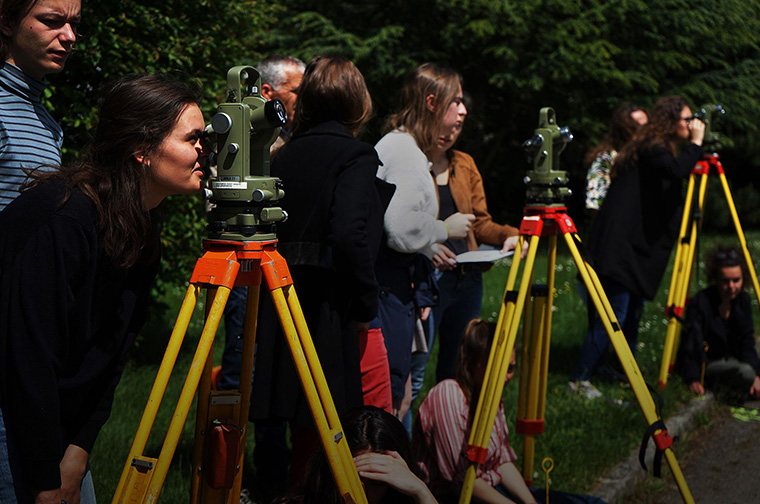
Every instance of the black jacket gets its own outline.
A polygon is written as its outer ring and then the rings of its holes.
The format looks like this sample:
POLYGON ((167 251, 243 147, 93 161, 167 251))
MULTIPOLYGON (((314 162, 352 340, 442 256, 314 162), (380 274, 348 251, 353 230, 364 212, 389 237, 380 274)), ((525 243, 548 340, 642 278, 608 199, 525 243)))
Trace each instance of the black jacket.
POLYGON ((638 164, 619 174, 613 181, 599 213, 593 222, 588 243, 588 248, 595 270, 604 283, 606 279, 615 281, 633 293, 649 300, 654 299, 679 231, 682 203, 682 179, 688 175, 702 155, 702 147, 690 143, 677 158, 661 147, 639 152, 638 164))
POLYGON ((702 362, 708 363, 715 360, 730 357, 749 364, 755 369, 756 374, 760 374, 760 360, 756 352, 752 314, 752 303, 749 295, 743 290, 731 303, 730 317, 726 321, 719 315, 720 295, 716 286, 711 286, 698 293, 690 299, 683 328, 684 335, 681 350, 682 373, 686 382, 691 383, 700 380, 702 362), (704 351, 703 342, 708 343, 708 351, 704 351))
MULTIPOLYGON (((281 178, 285 194, 280 206, 288 213, 288 220, 278 226, 278 248, 289 265, 301 306, 338 412, 362 404, 359 352, 356 322, 370 322, 377 314, 377 284, 373 270, 382 235, 383 203, 377 188, 376 175, 379 159, 373 147, 355 139, 349 131, 336 121, 318 125, 295 137, 279 151, 272 163, 272 175, 281 178)), ((310 424, 310 413, 295 372, 290 354, 267 296, 262 296, 259 324, 252 410, 252 418, 296 418, 301 425, 310 424)))
POLYGON ((98 217, 92 200, 76 190, 64 205, 60 206, 64 192, 63 182, 49 182, 24 192, 0 213, 0 385, 3 412, 9 436, 18 448, 27 486, 41 490, 60 487, 59 464, 66 446, 73 444, 91 452, 99 431, 109 416, 115 387, 120 377, 125 355, 146 317, 149 293, 158 268, 158 242, 154 243, 152 259, 128 270, 116 267, 104 252, 98 231, 98 217))

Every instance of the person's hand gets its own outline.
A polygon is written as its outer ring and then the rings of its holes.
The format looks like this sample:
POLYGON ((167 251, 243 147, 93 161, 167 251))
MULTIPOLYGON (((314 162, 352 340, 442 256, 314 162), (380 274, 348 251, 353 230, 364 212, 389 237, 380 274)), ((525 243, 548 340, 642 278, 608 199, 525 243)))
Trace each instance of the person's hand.
POLYGON ((420 318, 423 322, 427 321, 432 311, 432 309, 429 305, 424 307, 420 308, 420 318))
POLYGON ((695 381, 691 383, 689 387, 692 392, 698 395, 702 396, 705 394, 705 390, 703 386, 700 382, 695 381))
POLYGON ((504 253, 515 249, 517 245, 517 243, 519 239, 519 235, 515 235, 515 236, 508 237, 504 242, 501 252, 504 253))
POLYGON ((436 268, 443 271, 453 269, 456 265, 456 255, 449 248, 444 245, 439 243, 436 248, 436 251, 431 259, 436 268))
POLYGON ((750 389, 750 395, 754 396, 756 398, 760 398, 760 376, 756 375, 753 383, 750 389))
POLYGON ((691 142, 701 146, 703 142, 705 130, 705 126, 704 122, 697 118, 693 118, 689 124, 689 128, 691 132, 691 142))
POLYGON ((62 480, 60 499, 65 501, 69 504, 80 504, 80 493, 82 481, 87 469, 88 452, 80 447, 73 445, 69 445, 60 464, 61 482, 62 480))
POLYGON ((55 489, 51 490, 42 491, 37 494, 35 498, 34 504, 61 504, 61 489, 55 489))
POLYGON ((354 462, 359 475, 365 479, 384 483, 403 494, 411 496, 418 502, 436 502, 427 487, 409 468, 401 456, 396 451, 388 451, 386 454, 367 452, 354 457, 354 462))
POLYGON ((471 228, 472 224, 475 220, 475 216, 472 214, 463 214, 458 212, 453 214, 444 220, 448 233, 448 238, 457 239, 461 239, 466 237, 468 232, 471 228))

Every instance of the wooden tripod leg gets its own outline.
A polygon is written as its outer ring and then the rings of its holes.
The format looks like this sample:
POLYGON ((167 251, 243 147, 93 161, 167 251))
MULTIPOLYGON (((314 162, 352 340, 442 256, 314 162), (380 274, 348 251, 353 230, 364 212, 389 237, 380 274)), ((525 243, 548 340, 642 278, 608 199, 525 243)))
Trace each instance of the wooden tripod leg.
POLYGON ((366 497, 340 422, 299 303, 286 264, 279 254, 270 253, 272 260, 261 265, 286 339, 306 398, 309 404, 318 433, 339 492, 346 502, 366 504, 366 497))
MULTIPOLYGON (((467 445, 467 457, 469 462, 459 500, 460 504, 470 503, 476 477, 477 467, 485 461, 485 456, 502 394, 510 357, 514 344, 528 290, 532 280, 532 274, 543 223, 539 217, 525 217, 521 226, 521 235, 530 236, 530 242, 526 262, 521 279, 520 287, 516 294, 513 290, 520 262, 519 257, 514 256, 496 329, 496 335, 490 352, 485 374, 483 387, 479 399, 467 445)), ((522 243, 524 238, 518 244, 518 248, 522 243)))
MULTIPOLYGON (((653 425, 660 421, 654 401, 648 390, 640 371, 602 287, 593 269, 583 260, 576 245, 576 241, 580 241, 578 237, 563 229, 565 239, 595 307, 606 330, 629 381, 648 425, 653 425)), ((672 440, 666 430, 658 429, 653 433, 653 438, 663 452, 684 501, 688 504, 693 504, 694 500, 686 483, 679 465, 671 448, 672 440)))
POLYGON ((188 327, 200 290, 199 286, 191 284, 188 288, 157 375, 151 390, 147 404, 144 411, 113 498, 113 503, 130 502, 141 502, 143 499, 135 500, 128 498, 128 492, 144 493, 147 488, 147 478, 156 459, 147 460, 135 467, 132 462, 142 457, 150 432, 155 421, 156 416, 188 327), (134 472, 131 485, 126 485, 130 472, 134 472))

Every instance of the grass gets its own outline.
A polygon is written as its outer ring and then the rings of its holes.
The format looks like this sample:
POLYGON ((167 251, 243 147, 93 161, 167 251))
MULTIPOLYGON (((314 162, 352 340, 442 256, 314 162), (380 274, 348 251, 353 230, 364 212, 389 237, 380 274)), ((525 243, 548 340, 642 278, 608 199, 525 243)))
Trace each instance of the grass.
MULTIPOLYGON (((534 479, 536 485, 543 486, 545 478, 538 465, 544 457, 552 457, 554 464, 550 482, 553 489, 575 492, 587 491, 597 478, 638 447, 647 424, 632 392, 616 383, 598 382, 598 386, 607 398, 620 399, 629 405, 621 406, 611 401, 589 401, 567 393, 567 383, 586 333, 586 309, 577 291, 576 268, 561 239, 556 265, 555 290, 546 413, 546 432, 537 436, 534 479)), ((91 458, 97 493, 103 501, 113 494, 133 436, 156 373, 162 352, 184 291, 182 288, 166 300, 172 307, 166 320, 153 320, 127 366, 117 391, 111 418, 102 431, 91 458)), ((656 299, 646 304, 641 323, 636 359, 646 382, 656 384, 667 322, 664 311, 670 274, 668 269, 656 299)), ((198 317, 191 325, 186 345, 181 354, 145 455, 155 456, 158 452, 193 352, 202 321, 198 317)), ((194 411, 191 411, 161 496, 163 502, 184 502, 188 495, 194 411)), ((496 265, 484 275, 483 317, 492 320, 497 318, 510 264, 496 265)), ((664 402, 663 419, 673 414, 692 396, 679 378, 674 375, 662 395, 664 402)), ((522 438, 514 433, 518 385, 516 380, 505 389, 504 404, 512 436, 511 442, 518 455, 522 456, 522 438)), ((415 408, 433 384, 438 345, 432 351, 421 396, 416 402, 415 408)), ((546 253, 540 249, 534 273, 536 283, 545 282, 546 253)), ((248 438, 244 481, 250 481, 253 469, 250 461, 253 441, 248 438)), ((725 242, 736 241, 735 235, 721 237, 703 237, 702 250, 708 250, 711 243, 718 240, 725 242)), ((760 250, 760 233, 747 233, 750 251, 760 250)), ((223 338, 218 338, 216 356, 218 361, 223 338)))

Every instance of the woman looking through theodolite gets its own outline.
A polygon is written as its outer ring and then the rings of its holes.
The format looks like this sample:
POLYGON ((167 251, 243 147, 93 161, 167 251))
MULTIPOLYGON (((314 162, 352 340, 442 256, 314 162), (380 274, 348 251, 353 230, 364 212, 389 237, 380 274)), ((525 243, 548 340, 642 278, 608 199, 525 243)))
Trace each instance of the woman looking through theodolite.
MULTIPOLYGON (((650 111, 648 124, 642 127, 618 155, 611 171, 612 183, 604 203, 592 226, 588 243, 588 251, 619 324, 633 329, 624 335, 634 354, 638 330, 638 319, 645 299, 653 299, 665 270, 678 233, 680 216, 682 179, 688 176, 703 153, 702 144, 705 126, 701 120, 694 118, 686 101, 678 96, 668 96, 659 100, 650 111), (679 151, 679 146, 688 144, 679 151), (627 320, 632 315, 636 320, 627 320)), ((583 344, 577 365, 569 387, 589 398, 600 397, 601 393, 589 382, 605 357, 609 339, 600 319, 596 316, 583 344)))
POLYGON ((138 75, 120 79, 112 86, 102 102, 92 142, 80 162, 49 172, 34 171, 31 186, 0 213, 0 364, 0 501, 4 504, 43 504, 80 503, 96 502, 87 469, 88 457, 100 430, 107 419, 126 353, 146 318, 151 288, 160 262, 160 220, 156 209, 166 196, 200 192, 208 150, 202 138, 205 126, 196 90, 164 76, 138 75))

